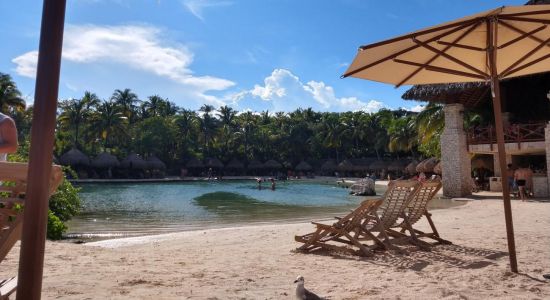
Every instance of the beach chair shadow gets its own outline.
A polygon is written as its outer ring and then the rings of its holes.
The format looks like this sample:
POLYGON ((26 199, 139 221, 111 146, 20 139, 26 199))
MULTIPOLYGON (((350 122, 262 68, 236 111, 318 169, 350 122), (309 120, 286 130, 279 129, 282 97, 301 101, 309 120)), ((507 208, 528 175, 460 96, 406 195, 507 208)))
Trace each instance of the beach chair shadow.
MULTIPOLYGON (((28 165, 24 163, 16 163, 0 162, 0 258, 1 263, 21 236, 25 198, 28 165)), ((6 280, 0 280, 0 300, 8 299, 9 295, 15 291, 17 286, 17 278, 13 277, 6 280)), ((50 181, 50 196, 57 189, 63 178, 61 167, 57 166, 52 166, 50 181)))
POLYGON ((395 224, 419 187, 419 183, 415 181, 392 181, 388 186, 388 188, 382 198, 363 201, 359 207, 332 225, 312 222, 316 227, 316 231, 300 236, 295 236, 295 241, 305 243, 296 250, 308 253, 321 248, 328 250, 339 251, 362 256, 372 256, 374 250, 387 250, 391 249, 401 252, 401 250, 392 244, 390 238, 386 233, 386 229, 395 224))

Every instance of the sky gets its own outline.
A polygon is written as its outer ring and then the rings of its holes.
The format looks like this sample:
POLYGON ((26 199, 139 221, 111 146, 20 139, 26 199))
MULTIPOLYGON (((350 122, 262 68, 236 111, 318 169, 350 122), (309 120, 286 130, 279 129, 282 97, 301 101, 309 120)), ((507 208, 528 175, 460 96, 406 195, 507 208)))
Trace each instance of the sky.
MULTIPOLYGON (((521 5, 527 1, 422 0, 380 1, 374 0, 67 0, 59 99, 81 98, 86 90, 96 93, 101 99, 108 100, 115 89, 131 88, 143 101, 152 95, 159 95, 186 109, 196 110, 205 103, 216 107, 228 105, 240 111, 288 111, 310 107, 318 111, 363 111, 374 112, 382 108, 420 110, 423 103, 402 100, 401 96, 409 87, 394 88, 390 85, 352 78, 339 78, 354 58, 359 46, 383 40, 409 32, 505 5, 521 5)), ((28 103, 33 102, 42 2, 35 0, 0 0, 0 72, 11 74, 28 103)))

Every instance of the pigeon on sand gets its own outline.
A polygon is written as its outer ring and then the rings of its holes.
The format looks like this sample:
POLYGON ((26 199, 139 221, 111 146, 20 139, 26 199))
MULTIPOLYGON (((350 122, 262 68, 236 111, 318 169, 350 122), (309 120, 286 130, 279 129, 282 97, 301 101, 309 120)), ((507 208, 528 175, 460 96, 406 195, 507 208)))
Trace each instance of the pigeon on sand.
POLYGON ((322 298, 312 292, 308 290, 304 287, 304 277, 302 276, 298 276, 294 283, 297 283, 296 292, 296 298, 302 300, 322 300, 322 298))

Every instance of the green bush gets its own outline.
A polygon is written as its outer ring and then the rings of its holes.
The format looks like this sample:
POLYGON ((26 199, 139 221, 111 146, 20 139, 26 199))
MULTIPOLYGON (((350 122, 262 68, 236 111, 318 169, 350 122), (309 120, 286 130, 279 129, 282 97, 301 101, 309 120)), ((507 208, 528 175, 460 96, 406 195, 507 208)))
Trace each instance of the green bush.
POLYGON ((63 234, 67 229, 67 226, 50 210, 48 213, 47 234, 47 239, 57 240, 61 239, 63 234))

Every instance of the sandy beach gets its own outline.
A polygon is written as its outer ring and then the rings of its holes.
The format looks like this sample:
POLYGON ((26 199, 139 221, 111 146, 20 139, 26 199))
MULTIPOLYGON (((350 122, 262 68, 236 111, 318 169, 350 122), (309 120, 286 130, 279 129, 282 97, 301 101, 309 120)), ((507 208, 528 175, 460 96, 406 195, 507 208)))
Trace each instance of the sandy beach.
MULTIPOLYGON (((550 295, 550 282, 543 279, 542 274, 550 273, 550 203, 512 201, 520 274, 509 273, 502 202, 497 200, 475 200, 463 206, 434 211, 433 218, 442 236, 455 244, 437 246, 430 252, 418 251, 408 246, 409 256, 381 252, 372 258, 330 255, 326 253, 304 254, 292 251, 299 245, 293 240, 294 234, 302 234, 312 231, 313 227, 310 223, 268 225, 184 232, 154 236, 103 241, 86 244, 48 241, 46 247, 43 293, 45 299, 294 299, 294 280, 299 274, 305 277, 306 287, 329 299, 542 299, 550 295)), ((19 249, 17 245, 0 267, 0 279, 16 273, 19 249)), ((428 228, 423 221, 418 228, 428 228)))

